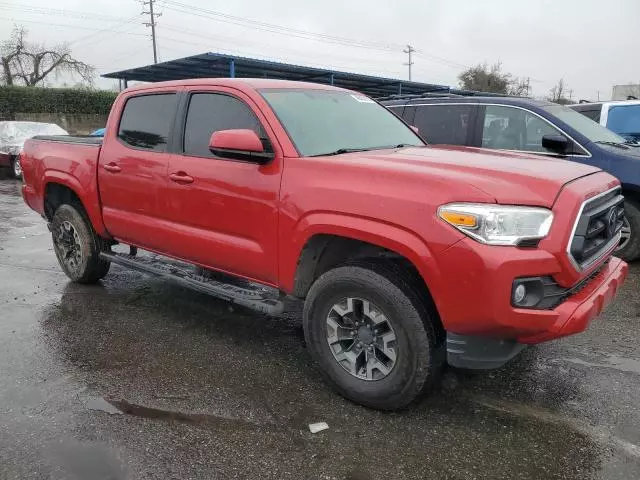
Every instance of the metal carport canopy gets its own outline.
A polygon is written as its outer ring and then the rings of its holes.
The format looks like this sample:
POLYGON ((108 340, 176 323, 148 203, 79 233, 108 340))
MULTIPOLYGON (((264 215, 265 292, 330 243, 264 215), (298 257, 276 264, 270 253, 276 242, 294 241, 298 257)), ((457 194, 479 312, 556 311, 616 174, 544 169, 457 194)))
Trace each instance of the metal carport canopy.
POLYGON ((283 79, 328 84, 359 91, 374 97, 378 97, 399 94, 419 94, 427 92, 448 91, 448 86, 400 80, 290 64, 217 53, 202 54, 126 70, 104 74, 105 78, 151 82, 196 78, 222 77, 283 79))

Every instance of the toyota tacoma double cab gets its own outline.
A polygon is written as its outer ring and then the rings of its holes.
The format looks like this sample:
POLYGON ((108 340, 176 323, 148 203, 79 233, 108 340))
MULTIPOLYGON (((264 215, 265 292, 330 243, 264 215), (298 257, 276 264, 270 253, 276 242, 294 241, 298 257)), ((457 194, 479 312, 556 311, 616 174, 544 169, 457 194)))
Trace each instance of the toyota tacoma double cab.
POLYGON ((611 255, 620 241, 624 202, 618 180, 596 167, 553 159, 460 147, 436 148, 428 146, 410 126, 375 101, 359 93, 324 85, 261 79, 202 79, 151 84, 124 90, 113 105, 104 137, 40 136, 26 142, 23 157, 23 196, 28 205, 47 220, 60 266, 72 281, 91 284, 106 276, 112 263, 142 271, 268 314, 281 313, 288 297, 304 298, 303 324, 307 348, 330 385, 345 397, 369 407, 392 410, 404 407, 434 384, 445 362, 457 367, 481 369, 499 367, 515 356, 523 347, 583 331, 613 297, 627 274, 627 264, 611 255))

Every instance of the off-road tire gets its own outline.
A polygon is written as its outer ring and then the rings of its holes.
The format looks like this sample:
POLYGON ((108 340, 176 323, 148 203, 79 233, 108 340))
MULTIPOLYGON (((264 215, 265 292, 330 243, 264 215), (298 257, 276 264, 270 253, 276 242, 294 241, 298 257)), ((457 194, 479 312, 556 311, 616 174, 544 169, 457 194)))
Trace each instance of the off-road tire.
POLYGON ((631 235, 626 245, 622 249, 614 251, 614 255, 619 257, 626 261, 632 261, 638 259, 640 256, 640 205, 636 200, 630 199, 625 199, 624 210, 625 208, 625 216, 630 225, 631 235))
POLYGON ((100 258, 99 253, 109 250, 108 243, 95 232, 83 208, 78 205, 63 204, 55 210, 51 224, 51 228, 55 252, 61 267, 66 275, 73 281, 77 283, 88 284, 94 283, 103 278, 109 271, 110 263, 100 258), (56 236, 65 222, 72 226, 79 240, 79 249, 81 253, 81 259, 74 268, 70 266, 56 240, 56 236))
POLYGON ((409 275, 405 275, 395 267, 373 262, 339 267, 322 274, 312 286, 306 298, 303 314, 303 325, 307 347, 326 381, 343 396, 361 405, 382 410, 396 410, 407 406, 431 387, 441 372, 445 359, 442 332, 436 321, 436 314, 430 304, 418 295, 418 290, 409 275), (326 319, 332 307, 336 302, 345 297, 356 297, 366 299, 381 309, 392 324, 397 340, 398 354, 395 365, 387 376, 378 380, 365 380, 352 375, 336 361, 327 341, 326 319))

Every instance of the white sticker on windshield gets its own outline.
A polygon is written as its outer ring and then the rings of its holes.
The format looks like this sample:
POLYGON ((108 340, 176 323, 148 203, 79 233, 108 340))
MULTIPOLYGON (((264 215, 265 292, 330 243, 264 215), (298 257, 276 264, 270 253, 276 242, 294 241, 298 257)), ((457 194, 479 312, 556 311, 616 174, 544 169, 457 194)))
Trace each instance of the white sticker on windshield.
POLYGON ((375 103, 373 100, 365 96, 361 95, 356 95, 352 94, 351 96, 359 102, 364 103, 375 103))

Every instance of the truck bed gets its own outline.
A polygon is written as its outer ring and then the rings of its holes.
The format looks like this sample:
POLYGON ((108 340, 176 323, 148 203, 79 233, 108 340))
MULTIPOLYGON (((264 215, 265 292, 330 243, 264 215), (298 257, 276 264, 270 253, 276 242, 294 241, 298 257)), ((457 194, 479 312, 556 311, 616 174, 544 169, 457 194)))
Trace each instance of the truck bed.
POLYGON ((47 184, 52 183, 67 188, 75 193, 82 201, 88 216, 101 232, 100 227, 102 223, 99 198, 97 188, 97 178, 98 161, 102 145, 102 138, 98 137, 62 135, 58 136, 37 136, 26 140, 22 156, 23 180, 23 196, 32 209, 41 214, 46 214, 44 201, 47 184))

